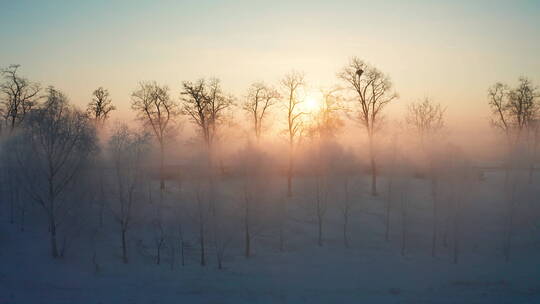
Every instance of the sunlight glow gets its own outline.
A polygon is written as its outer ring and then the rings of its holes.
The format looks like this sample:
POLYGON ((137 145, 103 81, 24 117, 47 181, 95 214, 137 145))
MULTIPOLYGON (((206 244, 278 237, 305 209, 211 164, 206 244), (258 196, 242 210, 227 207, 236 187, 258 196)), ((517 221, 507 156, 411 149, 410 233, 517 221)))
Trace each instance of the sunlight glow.
POLYGON ((313 93, 308 93, 304 98, 304 100, 302 104, 302 108, 305 112, 309 113, 313 113, 318 112, 321 106, 321 98, 317 95, 313 93))

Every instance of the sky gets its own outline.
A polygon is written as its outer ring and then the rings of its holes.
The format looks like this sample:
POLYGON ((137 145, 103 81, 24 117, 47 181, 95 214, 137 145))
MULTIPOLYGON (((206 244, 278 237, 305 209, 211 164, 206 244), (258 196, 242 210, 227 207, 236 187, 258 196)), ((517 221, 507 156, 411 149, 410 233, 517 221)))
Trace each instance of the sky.
POLYGON ((221 79, 225 89, 241 99, 250 83, 261 80, 275 85, 283 75, 292 70, 303 71, 312 88, 339 84, 336 74, 353 55, 365 60, 390 76, 400 97, 387 111, 398 118, 408 103, 429 97, 447 108, 448 124, 464 133, 473 124, 480 129, 489 127, 489 110, 487 106, 487 87, 498 81, 515 84, 519 76, 527 76, 540 85, 540 0, 496 1, 258 1, 14 1, 0 0, 0 65, 21 64, 21 74, 44 85, 53 85, 64 91, 76 105, 83 106, 90 101, 92 91, 99 86, 107 87, 118 109, 115 117, 130 117, 130 95, 140 81, 155 80, 170 87, 172 96, 178 98, 182 81, 214 76, 221 79))

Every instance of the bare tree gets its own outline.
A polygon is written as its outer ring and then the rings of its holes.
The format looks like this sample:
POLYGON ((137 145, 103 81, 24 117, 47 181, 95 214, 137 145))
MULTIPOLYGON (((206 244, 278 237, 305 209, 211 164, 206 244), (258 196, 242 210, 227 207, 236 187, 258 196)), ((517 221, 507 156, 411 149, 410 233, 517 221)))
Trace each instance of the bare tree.
POLYGON ((425 144, 425 140, 430 140, 442 130, 444 126, 444 114, 446 109, 439 104, 433 103, 429 98, 425 98, 423 101, 409 104, 407 109, 406 120, 407 123, 413 130, 419 138, 420 145, 422 149, 426 149, 425 144))
POLYGON ((135 204, 139 201, 142 196, 140 192, 143 184, 143 172, 142 163, 147 152, 148 148, 148 134, 144 133, 138 133, 129 129, 126 125, 118 125, 114 131, 109 141, 110 154, 114 169, 114 191, 116 195, 116 199, 111 206, 112 213, 120 226, 122 249, 122 257, 123 263, 128 263, 127 234, 133 220, 133 209, 135 204))
MULTIPOLYGON (((535 122, 538 118, 538 100, 540 93, 530 80, 524 77, 520 77, 518 87, 512 88, 505 84, 497 83, 488 89, 488 103, 492 110, 492 123, 494 127, 502 131, 505 137, 507 148, 507 156, 504 162, 505 176, 505 183, 508 182, 510 170, 511 154, 515 153, 519 145, 526 141, 531 155, 533 155, 535 147, 534 142, 534 137, 529 134, 534 134, 535 122), (523 136, 524 133, 530 136, 523 136)), ((534 168, 533 160, 535 158, 531 157, 531 162, 530 167, 534 168)))
POLYGON ((145 125, 149 127, 159 144, 160 154, 160 188, 162 191, 165 187, 164 167, 165 149, 167 141, 167 136, 171 135, 180 113, 178 109, 178 104, 170 98, 168 86, 161 86, 154 82, 141 82, 137 90, 132 93, 132 109, 136 111, 140 120, 144 122, 145 125))
POLYGON ((229 107, 233 105, 233 97, 223 93, 219 79, 214 78, 209 80, 201 79, 193 83, 189 81, 183 82, 182 101, 183 99, 183 111, 197 127, 200 134, 209 151, 210 151, 218 136, 218 130, 225 118, 225 112, 229 107))
MULTIPOLYGON (((87 104, 86 113, 89 118, 93 121, 98 133, 103 129, 109 117, 110 112, 114 111, 116 108, 112 103, 108 90, 100 87, 93 91, 91 102, 87 104)), ((99 224, 101 228, 103 225, 104 213, 106 204, 105 199, 105 174, 104 165, 101 161, 103 157, 98 157, 95 168, 97 176, 95 180, 98 184, 98 191, 94 195, 94 201, 99 205, 99 224)))
POLYGON ((32 108, 36 105, 39 99, 40 88, 39 84, 32 82, 25 78, 21 77, 17 74, 20 65, 11 65, 7 68, 0 70, 0 76, 4 79, 0 84, 0 114, 4 120, 5 125, 11 134, 15 128, 19 126, 23 121, 32 108))
POLYGON ((357 103, 358 110, 357 117, 363 127, 366 129, 369 142, 369 153, 372 177, 371 188, 372 195, 377 195, 377 172, 375 144, 376 131, 377 131, 382 119, 382 111, 387 104, 397 98, 397 94, 392 91, 392 84, 389 77, 385 75, 376 68, 355 57, 354 56, 337 76, 346 83, 351 91, 354 91, 355 97, 354 99, 357 103))
POLYGON ((89 121, 83 113, 70 106, 66 97, 59 91, 49 86, 45 102, 39 107, 31 111, 25 121, 23 131, 19 137, 17 146, 18 166, 24 180, 23 186, 27 192, 43 209, 47 216, 51 240, 51 253, 54 258, 59 256, 57 240, 57 228, 64 223, 69 223, 69 218, 75 208, 79 208, 70 200, 66 199, 66 195, 70 192, 81 176, 82 171, 96 147, 95 133, 89 121))
POLYGON ((315 185, 315 209, 318 225, 318 245, 323 246, 323 230, 324 218, 327 211, 328 203, 328 198, 330 190, 329 173, 331 169, 331 160, 336 156, 328 154, 331 142, 339 129, 343 124, 341 119, 338 114, 341 109, 338 96, 336 95, 337 89, 322 91, 323 98, 318 109, 312 114, 311 123, 306 127, 307 135, 312 141, 315 148, 315 158, 316 164, 314 165, 315 185))
POLYGON ((92 96, 92 101, 88 104, 87 109, 87 115, 95 122, 97 127, 102 127, 105 123, 109 116, 110 112, 115 110, 116 108, 113 104, 108 90, 103 88, 104 87, 100 87, 93 91, 92 96))
POLYGON ((292 197, 292 182, 294 167, 294 157, 295 149, 302 135, 304 125, 301 117, 307 113, 302 112, 298 107, 303 101, 299 96, 299 90, 305 83, 303 74, 298 72, 291 72, 284 77, 281 81, 281 85, 284 91, 284 93, 287 111, 287 130, 289 149, 287 175, 287 196, 292 197))
MULTIPOLYGON (((187 81, 183 83, 182 99, 183 101, 183 113, 188 116, 195 125, 205 145, 207 160, 207 175, 209 182, 209 204, 212 211, 213 222, 217 221, 215 194, 214 175, 213 158, 214 160, 214 148, 219 137, 221 128, 227 117, 226 110, 233 105, 233 97, 224 93, 219 80, 214 78, 208 81, 201 79, 194 83, 187 81)), ((201 226, 205 223, 201 221, 201 226)))
POLYGON ((512 118, 512 123, 517 130, 516 136, 519 139, 524 129, 531 127, 531 123, 537 118, 538 112, 538 99, 540 96, 537 86, 536 88, 529 79, 524 77, 520 77, 518 86, 509 92, 508 105, 508 110, 512 118))
POLYGON ((436 255, 436 249, 438 229, 438 190, 439 186, 437 162, 435 159, 435 150, 437 137, 444 127, 444 117, 445 109, 440 104, 436 104, 426 98, 421 102, 413 103, 409 105, 406 117, 406 121, 413 131, 418 137, 420 146, 422 150, 427 157, 429 169, 430 184, 433 204, 433 219, 432 248, 431 253, 433 257, 436 255), (429 141, 429 146, 426 145, 426 141, 429 141))
POLYGON ((262 83, 253 83, 248 90, 248 92, 245 103, 243 104, 243 108, 248 114, 251 117, 253 125, 253 131, 258 142, 260 140, 263 129, 263 121, 268 113, 269 108, 275 104, 279 100, 280 96, 277 90, 262 83))
POLYGON ((519 85, 515 88, 510 88, 507 84, 497 83, 488 89, 488 101, 493 113, 492 121, 493 125, 503 131, 509 143, 516 143, 520 138, 524 129, 530 126, 537 117, 538 109, 538 103, 537 99, 540 95, 537 89, 528 78, 522 77, 519 80, 519 85))

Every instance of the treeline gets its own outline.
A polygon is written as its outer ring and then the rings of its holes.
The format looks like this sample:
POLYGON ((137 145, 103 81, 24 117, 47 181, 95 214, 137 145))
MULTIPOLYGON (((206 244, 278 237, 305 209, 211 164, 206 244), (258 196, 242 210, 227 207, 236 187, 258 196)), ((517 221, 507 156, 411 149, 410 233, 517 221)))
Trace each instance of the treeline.
MULTIPOLYGON (((171 265, 184 264, 187 247, 196 249, 200 265, 206 265, 210 254, 214 255, 219 269, 232 243, 242 243, 244 256, 251 257, 254 239, 268 232, 275 237, 276 248, 285 251, 289 237, 289 214, 299 206, 313 218, 317 228, 317 245, 324 246, 328 209, 332 208, 340 213, 343 245, 349 248, 351 235, 350 222, 365 190, 360 185, 364 172, 370 175, 369 195, 381 197, 385 240, 390 241, 393 230, 399 231, 401 254, 407 255, 414 176, 429 181, 431 220, 431 255, 437 256, 440 248, 447 248, 457 264, 460 255, 461 221, 470 193, 483 178, 483 174, 457 145, 447 142, 444 107, 428 99, 410 104, 401 122, 393 126, 383 120, 384 108, 398 98, 388 76, 358 58, 354 58, 336 75, 342 85, 321 90, 319 105, 311 109, 305 106, 306 81, 302 73, 292 72, 284 76, 276 87, 258 82, 251 85, 243 98, 237 98, 225 92, 218 78, 182 82, 178 100, 168 87, 154 82, 141 82, 131 95, 131 108, 137 114, 138 127, 122 123, 110 124, 109 117, 116 109, 108 90, 102 87, 95 90, 85 111, 75 107, 61 91, 51 86, 45 88, 21 76, 18 64, 2 69, 0 86, 2 198, 11 223, 17 222, 24 231, 29 210, 40 210, 45 223, 31 221, 47 229, 50 239, 50 253, 53 258, 62 257, 75 240, 83 238, 93 244, 92 262, 99 271, 103 235, 117 233, 122 262, 129 263, 134 234, 151 239, 150 245, 137 242, 139 250, 147 252, 160 264, 164 253, 171 265), (192 142, 197 152, 171 179, 165 172, 179 162, 166 152, 184 147, 174 140, 182 136, 181 122, 189 122, 197 132, 192 142), (276 127, 277 120, 284 121, 283 135, 287 148, 279 151, 279 159, 267 152, 262 139, 269 127, 276 127), (349 119, 360 127, 351 131, 367 139, 362 148, 366 156, 349 149, 339 140, 349 119), (225 157, 222 148, 228 143, 227 132, 235 124, 250 130, 234 156, 225 157), (246 116, 244 122, 232 121, 241 110, 246 116), (307 183, 309 191, 298 191, 293 185, 307 183), (391 219, 398 215, 400 227, 395 229, 391 219), (385 178, 383 192, 378 179, 382 174, 385 178), (233 178, 225 169, 236 172, 233 178)), ((492 123, 502 134, 505 151, 501 161, 505 176, 504 189, 506 206, 503 253, 509 261, 519 202, 526 200, 534 180, 539 134, 538 112, 539 91, 527 78, 520 78, 516 88, 498 83, 488 89, 488 102, 493 111, 492 123)))

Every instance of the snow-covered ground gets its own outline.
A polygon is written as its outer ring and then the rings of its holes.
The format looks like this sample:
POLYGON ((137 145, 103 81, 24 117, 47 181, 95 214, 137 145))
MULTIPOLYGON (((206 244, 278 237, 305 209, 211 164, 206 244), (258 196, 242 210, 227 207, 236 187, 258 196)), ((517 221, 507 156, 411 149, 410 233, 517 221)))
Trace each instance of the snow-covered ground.
MULTIPOLYGON (((387 243, 384 238, 383 210, 385 199, 384 191, 376 198, 365 195, 365 189, 355 191, 350 231, 351 249, 343 246, 339 212, 331 198, 326 224, 324 247, 317 246, 315 221, 302 205, 301 196, 305 199, 310 188, 300 186, 295 200, 291 202, 287 230, 288 238, 285 252, 277 250, 275 234, 268 232, 254 240, 254 256, 244 259, 241 242, 234 242, 228 250, 223 270, 218 270, 213 255, 209 253, 209 265, 202 267, 197 263, 196 254, 189 255, 185 266, 177 265, 173 270, 166 261, 159 265, 136 249, 132 235, 130 264, 125 265, 120 262, 118 232, 103 236, 100 246, 114 249, 105 251, 100 257, 100 271, 96 273, 91 262, 90 244, 79 241, 64 259, 52 260, 49 255, 49 240, 46 229, 40 229, 43 224, 29 215, 26 231, 20 232, 17 224, 10 224, 3 215, 0 225, 0 303, 513 303, 540 303, 540 234, 530 219, 538 219, 537 195, 533 195, 531 201, 521 203, 510 262, 505 263, 501 248, 503 239, 504 207, 503 196, 500 190, 501 176, 487 172, 485 181, 479 182, 467 201, 467 212, 462 219, 459 263, 452 262, 452 245, 444 246, 441 241, 436 258, 431 257, 431 215, 429 189, 425 180, 414 179, 411 183, 409 240, 405 257, 400 255, 401 237, 400 214, 397 208, 393 211, 391 240, 387 243)), ((381 179, 381 190, 386 181, 381 179)))

